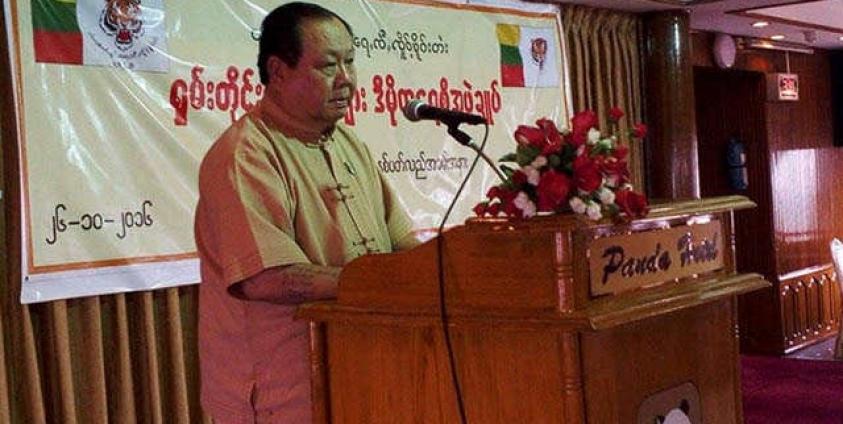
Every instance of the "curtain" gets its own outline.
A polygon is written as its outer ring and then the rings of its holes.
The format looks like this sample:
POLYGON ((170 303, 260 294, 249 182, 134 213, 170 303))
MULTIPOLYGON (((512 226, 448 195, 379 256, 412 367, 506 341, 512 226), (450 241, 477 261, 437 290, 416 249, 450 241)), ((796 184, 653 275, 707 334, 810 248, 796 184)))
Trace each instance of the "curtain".
POLYGON ((562 5, 562 20, 570 73, 574 111, 593 110, 599 115, 601 128, 606 128, 609 108, 616 106, 621 107, 627 115, 620 122, 621 142, 630 147, 629 167, 633 184, 638 191, 644 190, 644 176, 643 147, 640 142, 631 143, 627 135, 630 125, 642 121, 643 109, 640 45, 642 26, 640 19, 633 14, 576 5, 562 5))

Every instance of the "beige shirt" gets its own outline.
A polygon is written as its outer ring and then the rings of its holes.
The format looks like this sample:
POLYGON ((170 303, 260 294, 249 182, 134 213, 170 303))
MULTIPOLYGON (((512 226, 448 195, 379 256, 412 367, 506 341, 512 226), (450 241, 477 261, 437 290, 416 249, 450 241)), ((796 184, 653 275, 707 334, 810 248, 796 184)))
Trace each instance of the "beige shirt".
POLYGON ((210 415, 224 422, 306 423, 311 421, 307 323, 292 320, 295 307, 255 301, 244 301, 230 295, 227 288, 268 268, 295 263, 340 266, 368 252, 390 252, 394 243, 410 233, 412 223, 376 166, 367 148, 344 126, 338 125, 334 132, 319 143, 304 143, 286 128, 273 104, 265 100, 234 124, 212 146, 201 164, 199 179, 200 197, 196 212, 195 233, 201 264, 199 319, 199 341, 203 407, 210 415))

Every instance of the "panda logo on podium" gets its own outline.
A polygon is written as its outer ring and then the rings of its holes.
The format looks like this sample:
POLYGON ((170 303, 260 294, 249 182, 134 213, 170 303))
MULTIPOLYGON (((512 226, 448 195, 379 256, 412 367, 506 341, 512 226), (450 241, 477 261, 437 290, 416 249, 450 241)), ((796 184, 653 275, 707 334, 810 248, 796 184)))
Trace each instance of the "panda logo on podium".
POLYGON ((690 407, 689 403, 686 399, 682 399, 679 407, 671 409, 665 416, 657 416, 653 424, 690 424, 692 423, 689 416, 690 407))

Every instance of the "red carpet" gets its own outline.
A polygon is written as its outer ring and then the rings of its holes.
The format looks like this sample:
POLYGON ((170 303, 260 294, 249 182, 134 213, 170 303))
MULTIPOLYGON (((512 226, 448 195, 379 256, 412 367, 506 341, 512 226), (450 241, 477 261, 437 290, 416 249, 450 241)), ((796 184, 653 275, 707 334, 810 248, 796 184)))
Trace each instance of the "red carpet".
POLYGON ((741 356, 744 417, 746 424, 843 424, 843 361, 826 361, 777 358, 776 357, 741 356))

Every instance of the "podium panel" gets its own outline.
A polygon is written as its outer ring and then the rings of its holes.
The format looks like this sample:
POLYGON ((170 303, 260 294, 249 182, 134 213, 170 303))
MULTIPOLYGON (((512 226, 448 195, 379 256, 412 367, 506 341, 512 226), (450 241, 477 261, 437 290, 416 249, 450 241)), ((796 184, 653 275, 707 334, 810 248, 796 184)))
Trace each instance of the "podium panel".
MULTIPOLYGON (((754 205, 744 197, 732 196, 654 206, 648 218, 622 224, 591 223, 576 216, 539 217, 530 220, 474 219, 445 233, 442 240, 444 287, 456 372, 469 423, 651 423, 681 414, 693 423, 742 423, 739 376, 736 296, 769 285, 759 274, 735 274, 732 211, 754 205)), ((314 421, 322 423, 459 423, 458 407, 440 318, 436 239, 409 251, 360 257, 343 268, 337 301, 302 305, 298 317, 310 320, 314 421)))

